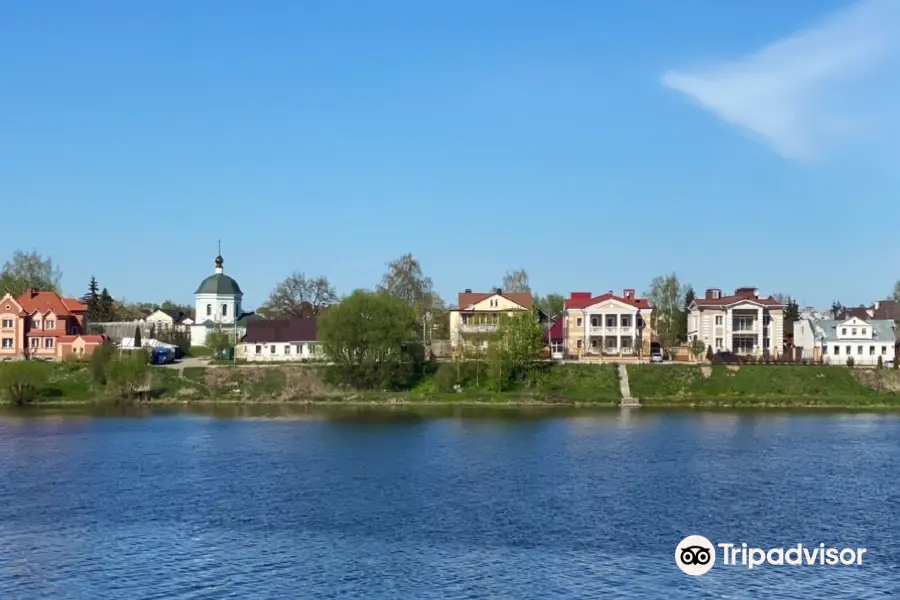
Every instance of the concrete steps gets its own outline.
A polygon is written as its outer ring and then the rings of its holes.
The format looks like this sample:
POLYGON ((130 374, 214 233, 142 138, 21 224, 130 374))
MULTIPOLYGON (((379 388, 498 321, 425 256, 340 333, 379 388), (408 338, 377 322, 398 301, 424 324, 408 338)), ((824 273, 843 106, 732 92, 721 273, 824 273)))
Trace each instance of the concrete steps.
POLYGON ((618 368, 620 387, 620 391, 622 398, 620 402, 620 407, 636 408, 641 406, 639 399, 631 396, 630 389, 630 384, 628 376, 627 367, 625 364, 619 364, 618 368))

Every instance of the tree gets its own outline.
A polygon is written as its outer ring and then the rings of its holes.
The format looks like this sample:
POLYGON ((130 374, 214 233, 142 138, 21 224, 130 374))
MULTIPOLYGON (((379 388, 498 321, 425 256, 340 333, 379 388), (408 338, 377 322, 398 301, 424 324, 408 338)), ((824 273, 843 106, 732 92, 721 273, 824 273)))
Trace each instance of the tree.
POLYGON ((134 344, 134 348, 141 348, 142 346, 141 331, 140 326, 135 326, 134 337, 133 336, 134 344))
POLYGON ((421 265, 411 253, 407 253, 387 264, 388 270, 384 275, 381 282, 376 289, 399 299, 412 307, 420 327, 417 331, 422 331, 423 341, 428 341, 434 334, 435 324, 441 325, 443 314, 448 314, 444 303, 438 294, 434 292, 432 279, 424 275, 421 265))
POLYGON ((96 322, 112 322, 117 320, 116 303, 106 288, 104 287, 97 302, 96 315, 96 322))
POLYGON ((3 272, 0 276, 0 284, 4 293, 9 293, 14 296, 20 296, 27 288, 60 292, 59 284, 62 276, 61 271, 55 267, 51 258, 45 258, 36 251, 26 252, 17 249, 10 259, 3 266, 3 272))
POLYGON ((81 300, 87 305, 87 311, 86 318, 88 322, 96 322, 100 320, 97 318, 100 298, 99 286, 96 279, 92 274, 89 284, 89 288, 87 293, 81 300))
POLYGON ((338 299, 336 291, 325 276, 309 277, 302 272, 294 272, 278 284, 271 293, 266 303, 260 308, 259 312, 268 318, 284 319, 293 317, 308 318, 319 315, 323 309, 335 304, 338 299))
POLYGON ((876 368, 880 370, 884 368, 883 358, 880 354, 877 359, 877 363, 876 368))
POLYGON ((235 337, 233 332, 222 330, 215 330, 217 331, 212 331, 207 334, 205 344, 209 349, 213 351, 213 355, 216 356, 229 349, 234 348, 235 344, 235 337))
POLYGON ((564 312, 565 299, 562 295, 556 294, 548 294, 545 296, 535 298, 535 304, 546 314, 552 319, 559 318, 564 312))
POLYGON ((0 387, 11 403, 17 406, 22 406, 28 404, 38 397, 39 389, 46 376, 46 365, 40 362, 24 361, 14 361, 0 366, 0 387))
POLYGON ((155 323, 151 323, 151 324, 148 335, 149 339, 156 339, 156 335, 157 333, 156 328, 156 324, 155 323))
POLYGON ((103 386, 107 385, 107 371, 109 363, 114 359, 114 349, 110 343, 104 343, 97 347, 91 355, 90 360, 89 367, 93 381, 97 384, 103 386))
POLYGON ((792 298, 788 297, 784 310, 784 319, 785 323, 792 323, 800 319, 800 315, 799 306, 797 302, 792 298))
POLYGON ((496 333, 489 342, 487 353, 488 372, 492 387, 498 391, 505 390, 517 382, 525 381, 540 358, 543 347, 543 329, 535 314, 530 311, 516 311, 511 314, 505 314, 501 316, 499 325, 496 333))
POLYGON ((144 350, 125 351, 117 358, 110 361, 107 367, 107 384, 110 391, 120 399, 127 400, 135 398, 148 383, 149 375, 149 354, 144 350))
POLYGON ((696 360, 703 353, 706 348, 706 344, 702 340, 698 339, 694 339, 690 345, 690 350, 692 355, 696 360))
POLYGON ((706 351, 706 359, 711 362, 714 356, 712 346, 707 346, 706 351))
POLYGON ((832 319, 839 319, 844 311, 844 307, 842 305, 839 301, 834 301, 832 304, 829 312, 831 313, 832 319))
POLYGON ((519 293, 531 291, 528 274, 524 269, 515 270, 509 271, 504 275, 500 289, 504 292, 519 293))
POLYGON ((890 298, 895 302, 900 303, 900 279, 894 284, 893 292, 890 298))
POLYGON ((655 322, 654 329, 661 345, 666 348, 677 344, 680 338, 680 327, 688 288, 680 283, 676 274, 674 273, 668 275, 658 276, 652 280, 649 291, 645 294, 653 309, 652 318, 655 322))
POLYGON ((394 389, 410 382, 416 368, 421 362, 421 357, 416 355, 408 342, 414 338, 417 327, 416 317, 413 307, 403 300, 383 291, 374 293, 358 290, 333 307, 321 317, 318 328, 318 334, 322 342, 326 356, 333 363, 326 373, 331 381, 359 389, 394 389))
POLYGON ((691 286, 688 286, 684 296, 684 307, 679 316, 678 320, 677 329, 675 333, 675 337, 678 343, 685 343, 688 338, 688 329, 691 311, 690 307, 696 298, 695 292, 691 286))

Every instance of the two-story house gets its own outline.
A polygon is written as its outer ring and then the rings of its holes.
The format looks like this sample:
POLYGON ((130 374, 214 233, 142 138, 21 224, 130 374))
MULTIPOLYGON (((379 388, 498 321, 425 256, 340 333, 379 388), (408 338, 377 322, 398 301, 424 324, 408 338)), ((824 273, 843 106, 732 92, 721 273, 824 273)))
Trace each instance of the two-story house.
POLYGON ((7 293, 0 301, 0 360, 30 358, 50 360, 61 359, 70 353, 89 354, 104 341, 103 336, 84 336, 86 305, 74 298, 64 298, 55 292, 29 289, 17 298, 7 293))
POLYGON ((689 341, 700 340, 716 352, 725 351, 746 355, 761 355, 765 352, 774 357, 781 353, 784 339, 783 320, 784 306, 773 297, 759 297, 757 288, 743 287, 735 290, 735 294, 725 296, 720 289, 707 289, 704 297, 695 299, 689 307, 687 334, 689 341))
POLYGON ((451 347, 455 352, 463 347, 482 351, 487 348, 490 336, 497 332, 502 314, 511 314, 517 311, 534 311, 534 301, 531 292, 504 292, 498 288, 491 292, 473 292, 469 288, 458 295, 458 308, 451 309, 449 315, 449 328, 451 347))
POLYGON ((649 355, 653 334, 650 330, 652 308, 646 298, 637 298, 634 289, 625 289, 620 297, 611 291, 595 297, 589 292, 572 292, 565 302, 563 323, 566 353, 571 356, 598 356, 607 355, 630 356, 640 354, 649 355))
POLYGON ((858 317, 852 317, 842 320, 825 320, 814 323, 814 354, 828 364, 845 365, 852 356, 854 365, 862 365, 875 366, 880 356, 883 364, 894 361, 896 356, 895 337, 896 322, 891 319, 872 319, 864 320, 858 317))

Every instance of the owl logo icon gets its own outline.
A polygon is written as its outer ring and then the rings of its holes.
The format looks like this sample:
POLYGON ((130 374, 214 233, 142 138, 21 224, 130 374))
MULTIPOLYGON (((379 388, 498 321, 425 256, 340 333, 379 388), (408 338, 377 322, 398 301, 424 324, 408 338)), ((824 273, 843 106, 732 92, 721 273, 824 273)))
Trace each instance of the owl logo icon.
POLYGON ((712 542, 703 536, 692 535, 685 538, 677 545, 675 553, 675 561, 680 570, 686 574, 693 576, 699 576, 708 572, 715 565, 715 548, 712 542))

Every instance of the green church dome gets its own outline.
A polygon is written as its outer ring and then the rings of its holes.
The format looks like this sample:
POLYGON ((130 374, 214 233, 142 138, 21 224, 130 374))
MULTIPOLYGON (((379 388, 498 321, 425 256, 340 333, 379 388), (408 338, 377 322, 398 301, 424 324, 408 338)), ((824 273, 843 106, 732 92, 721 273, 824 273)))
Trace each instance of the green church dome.
POLYGON ((223 273, 223 257, 220 255, 215 258, 215 273, 202 281, 195 294, 235 295, 242 295, 242 292, 237 282, 232 278, 223 273))
POLYGON ((237 282, 232 278, 224 274, 216 273, 203 280, 194 294, 238 295, 242 295, 242 292, 237 282))

